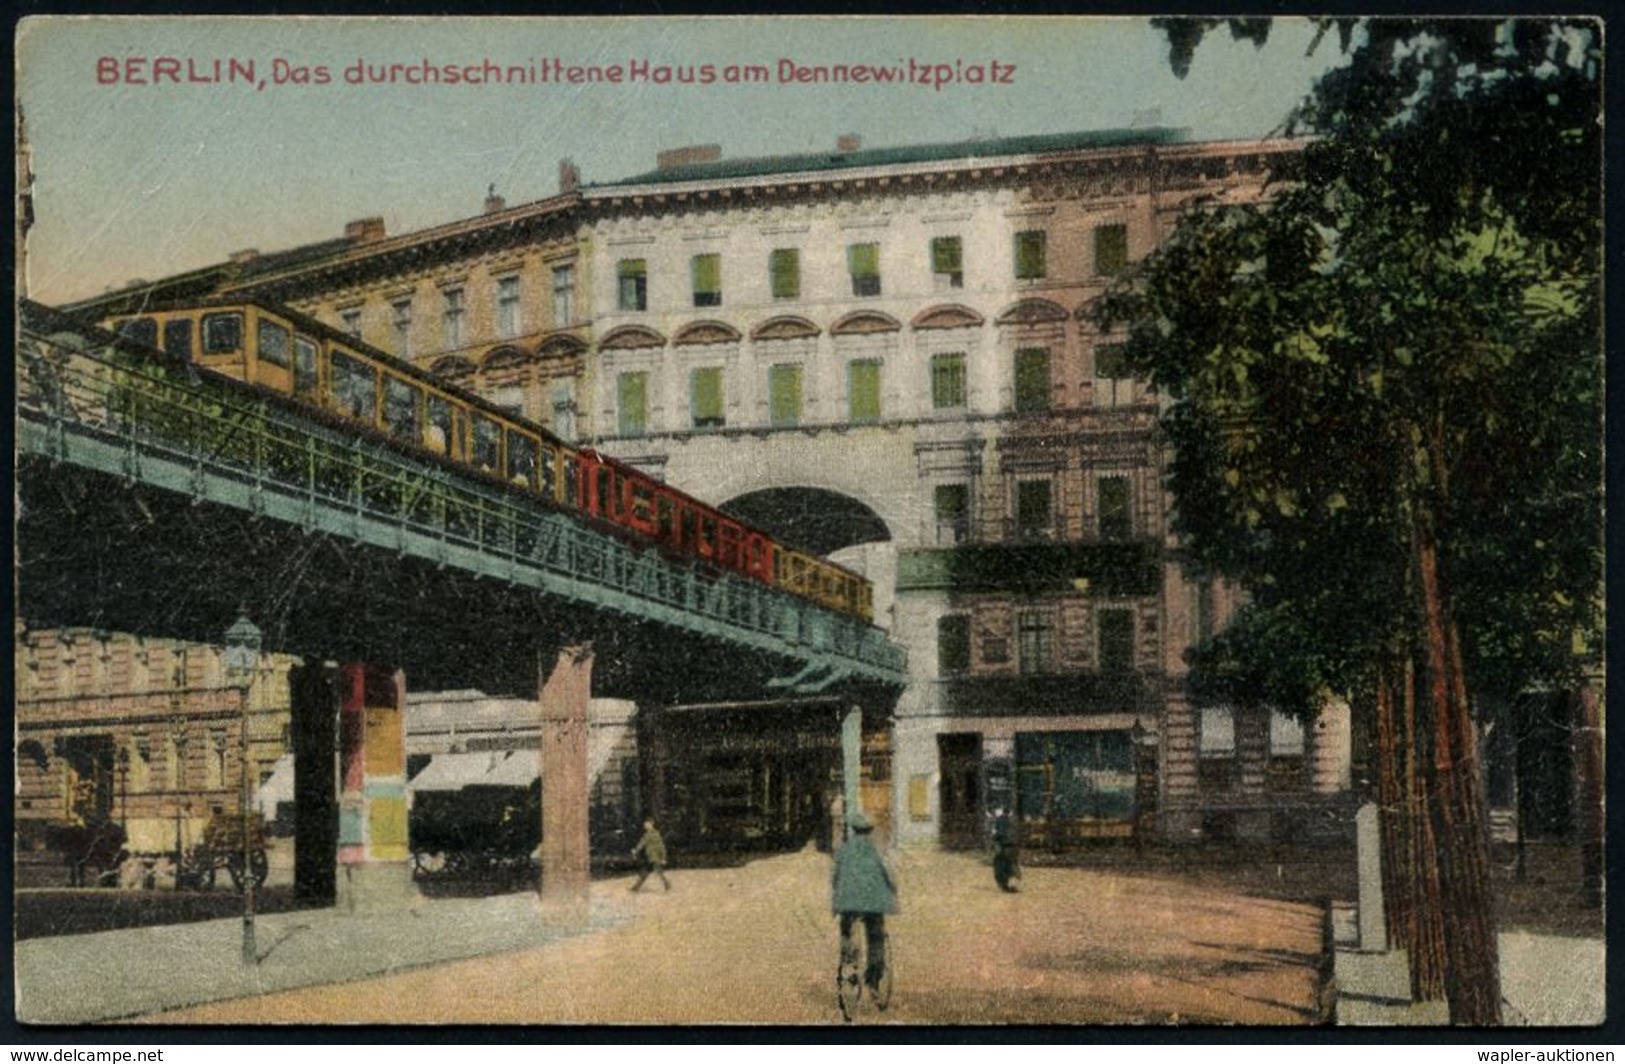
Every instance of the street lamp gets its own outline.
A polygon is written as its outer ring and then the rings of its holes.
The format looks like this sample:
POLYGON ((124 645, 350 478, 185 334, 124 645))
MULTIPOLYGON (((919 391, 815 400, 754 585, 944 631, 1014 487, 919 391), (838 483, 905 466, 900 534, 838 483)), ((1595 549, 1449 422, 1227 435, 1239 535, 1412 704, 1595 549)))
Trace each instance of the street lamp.
POLYGON ((241 614, 225 633, 224 664, 228 677, 237 681, 240 713, 240 734, 239 741, 241 782, 240 797, 243 903, 242 963, 246 967, 257 966, 257 951, 255 941, 255 887, 252 857, 252 816, 248 694, 261 649, 262 632, 241 614))

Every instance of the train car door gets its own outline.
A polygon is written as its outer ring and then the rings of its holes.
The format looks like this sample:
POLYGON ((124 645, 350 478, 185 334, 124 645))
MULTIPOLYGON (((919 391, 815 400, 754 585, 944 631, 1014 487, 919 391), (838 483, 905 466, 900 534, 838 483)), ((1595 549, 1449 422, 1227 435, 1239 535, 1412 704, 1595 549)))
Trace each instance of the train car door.
POLYGON ((206 314, 201 319, 201 349, 198 360, 199 364, 240 380, 247 376, 244 328, 244 316, 241 311, 220 311, 206 314))

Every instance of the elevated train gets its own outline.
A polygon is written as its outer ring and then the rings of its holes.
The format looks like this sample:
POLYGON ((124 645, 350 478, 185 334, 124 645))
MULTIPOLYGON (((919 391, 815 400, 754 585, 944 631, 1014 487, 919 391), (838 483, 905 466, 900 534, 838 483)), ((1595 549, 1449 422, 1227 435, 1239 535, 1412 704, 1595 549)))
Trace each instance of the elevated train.
POLYGON ((868 622, 873 620, 872 584, 851 570, 776 542, 773 537, 590 447, 573 447, 546 429, 318 321, 282 307, 254 301, 209 301, 114 317, 102 324, 122 336, 209 370, 281 393, 405 446, 432 452, 471 470, 613 525, 672 553, 767 584, 868 622))

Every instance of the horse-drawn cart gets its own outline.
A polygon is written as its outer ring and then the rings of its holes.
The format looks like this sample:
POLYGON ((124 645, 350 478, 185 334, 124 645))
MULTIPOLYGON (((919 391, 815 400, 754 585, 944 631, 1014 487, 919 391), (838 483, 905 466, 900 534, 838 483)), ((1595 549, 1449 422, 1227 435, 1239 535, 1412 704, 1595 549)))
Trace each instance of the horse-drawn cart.
POLYGON ((219 869, 225 869, 235 890, 242 892, 246 881, 245 868, 253 875, 256 888, 264 885, 269 869, 263 816, 256 812, 249 817, 246 853, 244 843, 244 819, 239 813, 217 813, 206 825, 202 840, 184 854, 179 874, 179 886, 197 889, 214 889, 219 869))

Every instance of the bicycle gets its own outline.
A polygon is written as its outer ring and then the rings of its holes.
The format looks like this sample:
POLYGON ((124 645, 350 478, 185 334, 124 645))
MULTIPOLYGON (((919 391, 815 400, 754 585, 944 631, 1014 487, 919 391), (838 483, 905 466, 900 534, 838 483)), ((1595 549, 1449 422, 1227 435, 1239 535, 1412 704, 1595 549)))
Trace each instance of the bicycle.
MULTIPOLYGON (((837 973, 837 1000, 843 1019, 849 1023, 854 1021, 865 984, 863 977, 866 969, 864 951, 854 934, 842 935, 837 973)), ((870 991, 871 1000, 878 1011, 885 1011, 890 1004, 893 982, 893 966, 891 957, 887 955, 878 981, 870 991)))

